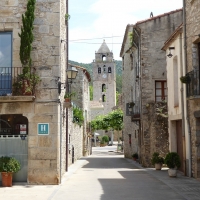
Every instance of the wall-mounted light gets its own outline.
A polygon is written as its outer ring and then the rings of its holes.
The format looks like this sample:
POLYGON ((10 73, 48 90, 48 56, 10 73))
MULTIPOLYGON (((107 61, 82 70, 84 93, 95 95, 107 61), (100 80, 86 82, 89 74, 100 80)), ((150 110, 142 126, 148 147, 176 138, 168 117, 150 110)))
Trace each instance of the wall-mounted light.
POLYGON ((72 83, 72 80, 76 78, 78 71, 75 67, 69 65, 69 66, 66 72, 67 73, 67 77, 70 83, 72 83))
MULTIPOLYGON (((72 83, 72 80, 76 78, 78 71, 75 67, 71 66, 69 66, 66 72, 67 78, 69 80, 68 83, 72 83)), ((63 84, 67 84, 65 83, 61 83, 59 80, 58 85, 58 92, 60 95, 61 91, 61 85, 63 84)))
POLYGON ((167 56, 170 58, 173 56, 171 52, 171 50, 174 50, 176 48, 174 47, 169 47, 169 54, 167 56))

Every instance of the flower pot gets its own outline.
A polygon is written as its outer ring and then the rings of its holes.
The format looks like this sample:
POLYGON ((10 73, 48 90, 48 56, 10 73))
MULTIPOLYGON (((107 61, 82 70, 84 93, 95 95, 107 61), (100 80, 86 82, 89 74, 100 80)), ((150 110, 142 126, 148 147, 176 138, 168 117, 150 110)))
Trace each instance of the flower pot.
POLYGON ((2 178, 2 186, 5 187, 11 187, 12 185, 12 172, 1 172, 2 178))
POLYGON ((177 170, 175 169, 170 168, 168 171, 168 175, 171 177, 176 177, 177 175, 177 170))
POLYGON ((161 170, 162 168, 162 163, 155 163, 155 169, 157 170, 161 170))
POLYGON ((71 99, 69 98, 65 98, 65 102, 71 102, 71 99))
POLYGON ((134 157, 133 156, 133 160, 136 161, 138 159, 134 157))
POLYGON ((31 96, 32 94, 32 89, 30 88, 32 88, 29 80, 23 80, 22 94, 27 96, 31 96))

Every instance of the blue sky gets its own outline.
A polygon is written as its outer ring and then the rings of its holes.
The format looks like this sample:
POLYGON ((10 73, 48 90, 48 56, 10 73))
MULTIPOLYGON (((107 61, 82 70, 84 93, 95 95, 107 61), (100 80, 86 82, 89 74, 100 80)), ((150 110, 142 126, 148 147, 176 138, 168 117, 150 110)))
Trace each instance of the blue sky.
POLYGON ((101 45, 104 38, 109 48, 109 49, 113 51, 115 61, 116 60, 122 60, 119 56, 125 30, 127 24, 134 24, 138 21, 150 18, 149 17, 152 11, 154 16, 158 15, 178 9, 182 8, 182 0, 68 0, 69 6, 69 12, 70 16, 69 25, 69 59, 75 61, 84 63, 88 63, 92 62, 95 57, 95 51, 97 51, 101 45), (94 39, 99 38, 101 39, 94 39))

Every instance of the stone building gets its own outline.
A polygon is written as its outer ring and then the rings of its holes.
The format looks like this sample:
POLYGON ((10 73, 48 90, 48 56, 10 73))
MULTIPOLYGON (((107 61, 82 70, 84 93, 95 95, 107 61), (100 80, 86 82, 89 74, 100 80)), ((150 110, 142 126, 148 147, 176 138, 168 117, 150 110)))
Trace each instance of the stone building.
POLYGON ((189 77, 189 81, 187 82, 185 90, 187 99, 186 104, 187 108, 185 111, 185 134, 188 138, 186 154, 186 171, 188 175, 196 178, 200 178, 200 118, 200 111, 199 107, 200 103, 200 92, 199 81, 200 73, 199 75, 200 65, 200 36, 199 38, 200 30, 200 26, 199 22, 200 12, 199 8, 200 4, 199 0, 184 0, 184 6, 183 4, 184 12, 183 28, 184 36, 184 48, 185 46, 184 57, 185 57, 183 69, 185 72, 186 77, 189 77))
MULTIPOLYGON (((74 154, 75 158, 73 160, 74 162, 83 155, 85 156, 90 155, 91 143, 89 136, 90 132, 89 122, 91 121, 90 114, 91 113, 90 102, 89 84, 91 80, 91 78, 89 73, 85 68, 81 67, 70 64, 67 66, 70 66, 75 67, 78 71, 78 73, 76 79, 72 82, 71 87, 72 92, 75 92, 75 97, 71 99, 73 99, 73 106, 80 108, 83 112, 84 120, 83 126, 79 127, 78 125, 72 123, 72 120, 73 116, 68 118, 69 133, 70 139, 68 143, 70 144, 69 148, 72 149, 74 148, 74 154)), ((69 165, 72 160, 72 154, 69 154, 69 165)), ((69 110, 68 108, 68 113, 73 110, 71 107, 69 110)))
POLYGON ((179 154, 181 161, 181 166, 179 170, 185 173, 186 171, 185 161, 186 159, 186 151, 188 151, 188 134, 185 135, 184 127, 185 121, 184 123, 185 97, 185 92, 184 94, 185 89, 183 85, 180 80, 180 78, 184 72, 182 67, 184 62, 183 29, 182 23, 166 41, 162 49, 166 51, 166 61, 167 77, 168 99, 168 121, 169 127, 168 125, 169 137, 169 152, 176 152, 179 154))
POLYGON ((33 95, 29 96, 14 96, 13 89, 13 83, 22 71, 22 65, 19 58, 20 40, 18 33, 20 33, 22 24, 22 15, 26 12, 27 0, 2 1, 0 4, 0 72, 1 70, 0 84, 0 156, 7 155, 16 157, 21 162, 21 169, 14 177, 14 181, 26 181, 31 184, 56 184, 60 183, 62 175, 64 174, 68 166, 66 157, 68 151, 67 142, 67 130, 66 109, 63 103, 65 90, 66 76, 67 44, 67 36, 65 16, 67 12, 66 0, 37 1, 35 6, 34 35, 33 46, 31 54, 32 60, 32 67, 39 76, 41 80, 35 90, 33 95), (62 83, 60 92, 58 92, 58 82, 62 83))
POLYGON ((168 150, 168 141, 167 118, 163 117, 167 110, 167 105, 162 101, 167 99, 166 67, 165 62, 166 62, 165 53, 161 49, 163 46, 163 41, 166 41, 169 37, 182 22, 182 9, 174 11, 157 16, 151 16, 149 19, 138 22, 134 25, 127 25, 121 50, 120 55, 123 61, 122 85, 123 97, 124 123, 124 147, 125 157, 131 157, 132 154, 136 152, 139 154, 139 160, 143 166, 151 166, 151 155, 155 152, 159 152, 163 157, 168 150), (164 113, 160 113, 160 108, 162 108, 164 113))

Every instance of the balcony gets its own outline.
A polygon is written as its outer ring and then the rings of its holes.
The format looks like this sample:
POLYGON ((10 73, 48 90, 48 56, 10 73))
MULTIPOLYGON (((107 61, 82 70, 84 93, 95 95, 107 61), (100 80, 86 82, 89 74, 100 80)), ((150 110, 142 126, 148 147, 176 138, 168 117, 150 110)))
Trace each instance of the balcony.
POLYGON ((126 116, 131 116, 131 121, 139 121, 140 119, 140 102, 138 101, 134 101, 136 102, 131 102, 126 104, 126 116))
POLYGON ((199 75, 200 71, 198 70, 194 70, 192 71, 187 73, 186 76, 186 78, 187 76, 189 81, 186 84, 186 94, 187 98, 191 99, 200 98, 200 79, 199 81, 200 73, 199 75))
MULTIPOLYGON (((33 96, 34 89, 33 87, 28 89, 32 91, 30 91, 29 94, 27 92, 23 91, 25 88, 24 83, 22 80, 23 67, 0 67, 0 102, 4 102, 23 101, 33 101, 35 97, 33 96), (21 82, 21 89, 19 86, 21 82)), ((28 84, 29 80, 27 77, 26 84, 28 84)), ((29 71, 29 76, 33 71, 32 69, 30 73, 29 71)))

